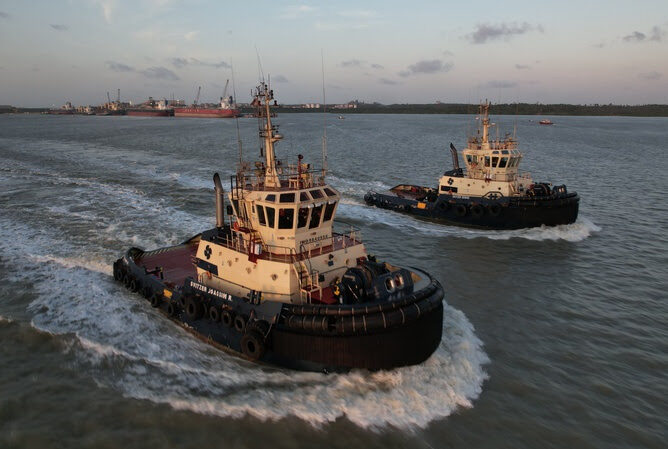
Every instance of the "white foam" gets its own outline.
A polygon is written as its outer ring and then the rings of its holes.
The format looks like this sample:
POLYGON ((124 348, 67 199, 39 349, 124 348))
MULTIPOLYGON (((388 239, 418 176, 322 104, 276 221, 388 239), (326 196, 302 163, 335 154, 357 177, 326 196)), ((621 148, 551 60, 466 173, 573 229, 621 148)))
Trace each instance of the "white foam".
POLYGON ((14 321, 9 318, 5 317, 1 315, 0 316, 0 323, 5 323, 9 324, 13 322, 14 321))
POLYGON ((72 340, 65 350, 75 355, 81 370, 88 373, 98 384, 115 389, 125 396, 166 404, 176 409, 227 417, 252 416, 261 420, 277 420, 291 415, 317 426, 345 417, 360 427, 377 428, 391 426, 409 429, 423 427, 433 420, 446 417, 459 407, 470 407, 480 393, 486 376, 483 367, 488 359, 471 325, 462 313, 445 305, 443 340, 434 355, 422 365, 375 373, 357 371, 347 374, 304 373, 271 368, 251 363, 217 350, 195 338, 154 310, 147 302, 112 281, 109 267, 104 264, 107 254, 95 250, 96 241, 70 242, 49 229, 29 228, 36 237, 28 240, 18 238, 26 232, 27 226, 0 217, 0 223, 7 237, 0 243, 4 255, 16 261, 15 275, 30 283, 37 296, 28 309, 33 313, 32 324, 35 328, 72 340))

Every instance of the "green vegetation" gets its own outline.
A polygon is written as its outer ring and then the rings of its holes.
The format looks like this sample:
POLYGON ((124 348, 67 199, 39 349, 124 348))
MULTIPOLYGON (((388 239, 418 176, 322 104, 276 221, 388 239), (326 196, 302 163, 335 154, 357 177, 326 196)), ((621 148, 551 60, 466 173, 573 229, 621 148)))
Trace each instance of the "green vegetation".
MULTIPOLYGON (((593 104, 587 105, 524 103, 513 103, 511 104, 493 104, 490 109, 491 114, 502 115, 589 116, 617 116, 668 117, 668 105, 653 104, 641 105, 633 105, 593 104)), ((334 109, 330 106, 326 107, 329 113, 339 114, 379 113, 388 114, 475 114, 478 110, 478 104, 449 104, 445 103, 429 104, 400 104, 384 105, 376 103, 371 104, 359 103, 356 109, 334 109)), ((292 107, 285 105, 277 108, 276 113, 294 113, 321 112, 323 108, 303 108, 297 105, 292 107)), ((251 108, 242 108, 244 113, 253 113, 251 108)))

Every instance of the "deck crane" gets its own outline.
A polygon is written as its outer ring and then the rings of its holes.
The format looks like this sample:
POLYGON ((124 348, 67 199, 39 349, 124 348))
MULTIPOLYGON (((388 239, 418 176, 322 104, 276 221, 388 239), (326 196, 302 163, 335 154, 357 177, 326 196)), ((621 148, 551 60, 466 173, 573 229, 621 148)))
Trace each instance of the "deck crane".
POLYGON ((107 91, 108 104, 109 104, 111 103, 110 96, 109 92, 107 91))
POLYGON ((227 93, 229 82, 229 78, 226 82, 222 96, 222 99, 227 99, 227 93))
POLYGON ((199 85, 196 98, 194 102, 194 106, 197 106, 199 101, 201 89, 201 85, 200 87, 199 85))

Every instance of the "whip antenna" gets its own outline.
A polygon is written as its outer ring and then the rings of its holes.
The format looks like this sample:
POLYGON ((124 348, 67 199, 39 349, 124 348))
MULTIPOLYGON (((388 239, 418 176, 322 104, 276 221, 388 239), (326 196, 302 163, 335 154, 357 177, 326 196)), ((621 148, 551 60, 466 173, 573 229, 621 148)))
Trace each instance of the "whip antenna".
POLYGON ((239 167, 241 167, 243 163, 242 151, 242 142, 240 133, 239 120, 239 112, 237 108, 236 98, 237 100, 236 92, 234 71, 232 59, 230 59, 232 82, 233 83, 234 109, 238 111, 235 115, 235 120, 237 136, 238 145, 239 161, 239 167))
POLYGON ((323 127, 322 150, 322 155, 323 159, 322 164, 322 172, 323 182, 327 171, 327 139, 326 128, 327 124, 326 117, 326 104, 325 83, 324 60, 324 54, 321 48, 321 60, 322 78, 323 100, 323 127))

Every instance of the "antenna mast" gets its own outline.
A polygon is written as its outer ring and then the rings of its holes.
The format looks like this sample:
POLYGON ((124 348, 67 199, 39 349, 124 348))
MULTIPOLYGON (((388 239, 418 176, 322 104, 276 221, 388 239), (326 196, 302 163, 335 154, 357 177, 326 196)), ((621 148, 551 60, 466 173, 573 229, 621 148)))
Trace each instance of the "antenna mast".
POLYGON ((325 87, 324 64, 324 54, 321 48, 321 60, 322 78, 323 100, 323 127, 322 150, 322 155, 323 159, 322 164, 322 173, 323 183, 325 178, 327 170, 327 144, 326 125, 327 127, 326 118, 326 100, 325 87))
MULTIPOLYGON (((243 160, 242 153, 243 155, 242 146, 242 142, 240 133, 239 120, 239 113, 235 117, 238 144, 239 156, 239 167, 241 168, 243 164, 243 160)), ((237 109, 236 100, 236 94, 235 81, 233 65, 232 63, 231 66, 232 83, 233 91, 233 106, 235 110, 237 109)), ((232 62, 232 60, 229 61, 232 62)))

